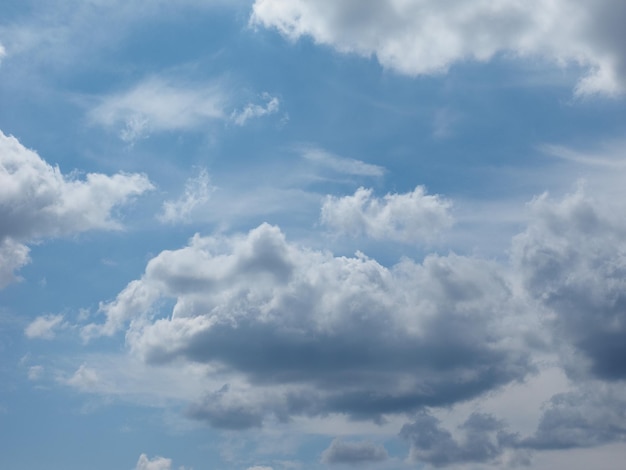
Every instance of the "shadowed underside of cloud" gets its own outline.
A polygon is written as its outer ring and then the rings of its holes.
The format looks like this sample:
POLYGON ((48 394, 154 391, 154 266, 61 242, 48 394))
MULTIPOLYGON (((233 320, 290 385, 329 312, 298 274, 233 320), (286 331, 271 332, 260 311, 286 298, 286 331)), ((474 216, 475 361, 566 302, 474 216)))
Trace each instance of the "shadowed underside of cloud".
POLYGON ((112 210, 127 203, 134 197, 151 189, 152 185, 143 174, 116 174, 112 176, 89 172, 84 179, 63 175, 59 169, 48 164, 33 151, 26 148, 15 138, 0 133, 0 288, 15 279, 14 271, 29 262, 27 243, 44 238, 63 236, 91 230, 120 230, 122 225, 112 215, 112 210))
POLYGON ((523 279, 527 292, 549 315, 556 341, 560 345, 566 370, 571 377, 578 380, 588 375, 610 381, 626 379, 626 309, 626 224, 622 218, 609 211, 579 188, 577 192, 559 201, 552 200, 546 195, 537 198, 530 204, 531 222, 525 232, 517 236, 513 243, 513 257, 516 269, 523 279))
POLYGON ((559 0, 548 2, 542 0, 485 2, 479 0, 425 1, 411 0, 407 1, 379 0, 337 2, 333 0, 255 0, 251 20, 252 24, 276 29, 291 39, 309 36, 319 43, 329 45, 342 52, 352 52, 366 57, 374 55, 382 65, 408 75, 443 73, 453 64, 467 60, 487 61, 500 53, 526 57, 541 57, 557 63, 572 63, 586 67, 589 73, 578 83, 577 92, 582 94, 599 92, 613 94, 626 91, 626 35, 623 24, 626 19, 626 4, 620 0, 559 0))
POLYGON ((355 418, 380 420, 384 414, 403 413, 426 405, 441 406, 470 398, 514 380, 521 379, 532 369, 527 354, 505 329, 505 317, 515 311, 514 300, 504 277, 493 263, 452 255, 444 257, 430 256, 420 265, 407 259, 389 269, 362 255, 350 259, 303 248, 287 242, 279 229, 265 224, 246 234, 230 238, 194 237, 186 248, 163 252, 149 262, 143 277, 129 284, 114 301, 100 307, 107 318, 103 325, 89 325, 82 331, 87 337, 114 333, 131 321, 126 340, 133 352, 154 365, 180 359, 219 366, 240 379, 190 407, 187 413, 221 427, 239 428, 260 425, 267 414, 283 421, 293 415, 321 415, 340 412, 355 418), (173 298, 176 302, 170 317, 147 321, 157 314, 161 298, 173 298))

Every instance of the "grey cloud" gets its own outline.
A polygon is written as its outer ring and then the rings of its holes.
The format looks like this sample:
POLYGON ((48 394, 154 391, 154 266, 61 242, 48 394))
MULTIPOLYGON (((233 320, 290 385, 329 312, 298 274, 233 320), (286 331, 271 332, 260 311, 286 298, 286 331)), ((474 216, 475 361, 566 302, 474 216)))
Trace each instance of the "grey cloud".
POLYGON ((437 467, 442 467, 457 463, 477 462, 486 463, 495 463, 507 448, 517 445, 517 436, 507 432, 503 423, 489 414, 475 412, 459 427, 464 435, 464 439, 459 441, 447 430, 441 427, 438 419, 425 411, 420 411, 412 423, 404 425, 400 434, 411 445, 409 458, 414 461, 428 463, 437 467))
POLYGON ((622 384, 606 384, 595 382, 589 382, 581 385, 577 391, 557 395, 552 398, 544 411, 535 434, 519 442, 520 447, 543 450, 550 449, 564 449, 596 446, 626 439, 626 391, 622 384))
POLYGON ((133 282, 112 302, 101 307, 107 322, 87 327, 94 334, 113 334, 131 320, 150 317, 162 297, 176 300, 171 316, 153 321, 132 321, 126 337, 132 351, 154 365, 180 359, 214 366, 245 378, 245 388, 236 382, 216 400, 214 395, 193 409, 192 415, 226 427, 218 418, 232 416, 236 425, 257 425, 255 409, 284 420, 293 415, 321 415, 338 412, 360 419, 382 420, 385 414, 405 413, 425 405, 441 406, 472 398, 506 383, 523 378, 532 368, 527 350, 507 332, 503 318, 516 313, 515 300, 502 273, 494 263, 453 255, 444 257, 430 256, 421 265, 407 259, 389 269, 362 255, 350 259, 299 247, 286 241, 280 229, 264 224, 244 236, 193 238, 186 248, 162 253, 150 261, 142 278, 133 282))
POLYGON ((322 454, 322 462, 328 464, 353 464, 357 465, 372 462, 379 462, 388 459, 388 454, 384 446, 367 441, 357 442, 344 441, 340 439, 334 439, 328 448, 322 454))
POLYGON ((550 315, 555 341, 560 345, 567 370, 571 377, 587 374, 607 380, 626 380, 626 365, 622 358, 626 357, 626 225, 622 220, 604 212, 600 203, 587 196, 582 188, 560 201, 553 201, 545 195, 535 200, 531 205, 532 216, 528 229, 514 239, 513 248, 514 262, 524 281, 527 291, 550 315))
POLYGON ((622 25, 626 17, 626 9, 620 0, 559 0, 548 3, 541 0, 531 0, 521 3, 514 0, 507 0, 496 3, 464 0, 440 1, 360 1, 306 0, 294 3, 289 0, 255 0, 251 17, 252 24, 276 29, 291 39, 309 36, 319 43, 329 45, 342 52, 353 52, 366 57, 375 56, 382 65, 407 75, 443 73, 453 64, 467 60, 486 61, 503 52, 515 57, 542 57, 560 64, 568 62, 586 67, 588 72, 577 85, 577 93, 602 92, 612 94, 626 91, 626 50, 622 25))

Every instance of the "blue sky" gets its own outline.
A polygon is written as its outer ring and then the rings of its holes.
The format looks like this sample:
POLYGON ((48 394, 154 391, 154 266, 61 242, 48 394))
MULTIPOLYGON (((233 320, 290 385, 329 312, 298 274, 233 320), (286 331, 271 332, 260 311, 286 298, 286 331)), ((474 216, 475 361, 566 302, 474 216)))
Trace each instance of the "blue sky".
POLYGON ((391 469, 612 468, 626 457, 626 161, 624 157, 626 122, 626 8, 621 0, 486 1, 374 0, 217 0, 2 1, 0 21, 0 467, 18 470, 274 470, 344 468, 391 469))

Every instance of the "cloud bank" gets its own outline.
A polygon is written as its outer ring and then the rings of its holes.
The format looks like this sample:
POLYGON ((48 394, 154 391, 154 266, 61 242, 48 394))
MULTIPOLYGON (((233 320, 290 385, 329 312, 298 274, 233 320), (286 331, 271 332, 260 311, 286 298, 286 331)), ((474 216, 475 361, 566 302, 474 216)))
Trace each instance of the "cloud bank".
POLYGON ((581 65, 587 72, 577 85, 577 92, 582 94, 595 93, 617 94, 626 91, 626 35, 622 26, 626 18, 626 7, 621 0, 557 0, 549 2, 534 0, 523 2, 508 0, 493 2, 478 0, 455 0, 443 2, 432 0, 337 1, 331 0, 255 0, 251 17, 251 24, 275 29, 293 41, 306 35, 318 43, 331 46, 342 52, 376 57, 383 66, 410 76, 441 73, 453 65, 467 60, 486 61, 503 54, 515 57, 538 57, 560 64, 581 65))

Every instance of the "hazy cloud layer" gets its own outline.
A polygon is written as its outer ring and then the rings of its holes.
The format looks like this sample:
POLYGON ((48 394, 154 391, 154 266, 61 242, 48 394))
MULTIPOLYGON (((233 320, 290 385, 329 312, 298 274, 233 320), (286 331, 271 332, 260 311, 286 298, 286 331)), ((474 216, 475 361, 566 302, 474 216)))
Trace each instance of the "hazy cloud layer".
POLYGON ((321 210, 321 220, 323 224, 341 234, 356 236, 364 235, 379 240, 389 240, 407 243, 416 243, 422 241, 430 241, 445 228, 449 228, 453 221, 450 211, 453 203, 437 195, 427 195, 424 187, 418 185, 413 192, 398 194, 388 194, 381 198, 374 197, 371 189, 359 188, 352 196, 336 197, 327 195, 321 210))
POLYGON ((333 0, 255 0, 251 24, 274 28, 291 39, 309 36, 319 43, 329 45, 343 52, 351 52, 368 57, 373 55, 384 66, 409 75, 430 74, 444 72, 453 64, 467 60, 487 61, 499 54, 527 57, 541 57, 558 64, 565 63, 581 65, 588 70, 577 86, 580 93, 601 92, 611 94, 626 91, 626 34, 622 26, 626 18, 626 7, 621 0, 559 0, 548 2, 540 0, 487 2, 480 0, 425 1, 415 0, 351 1, 337 2, 333 0))
POLYGON ((14 279, 13 271, 24 265, 29 261, 26 243, 43 238, 62 236, 92 230, 113 230, 122 228, 120 222, 112 216, 112 210, 129 202, 131 198, 151 189, 152 185, 144 175, 119 173, 112 176, 89 172, 83 179, 62 174, 58 167, 53 167, 42 159, 33 151, 26 148, 14 137, 4 135, 0 130, 0 258, 3 262, 0 268, 0 288, 14 279))

